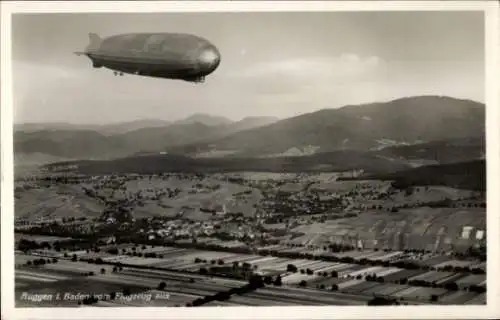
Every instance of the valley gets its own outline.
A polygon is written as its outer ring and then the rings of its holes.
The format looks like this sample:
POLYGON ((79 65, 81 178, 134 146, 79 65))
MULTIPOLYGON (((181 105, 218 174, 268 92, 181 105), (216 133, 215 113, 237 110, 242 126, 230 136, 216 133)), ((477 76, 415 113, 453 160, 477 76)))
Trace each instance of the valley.
POLYGON ((146 306, 190 307, 205 306, 376 305, 478 305, 486 303, 486 173, 483 105, 471 101, 431 96, 398 99, 390 102, 323 110, 286 119, 250 118, 234 121, 221 117, 198 114, 175 122, 156 121, 107 126, 76 126, 57 124, 43 128, 34 125, 16 128, 15 223, 16 304, 21 307, 146 306))

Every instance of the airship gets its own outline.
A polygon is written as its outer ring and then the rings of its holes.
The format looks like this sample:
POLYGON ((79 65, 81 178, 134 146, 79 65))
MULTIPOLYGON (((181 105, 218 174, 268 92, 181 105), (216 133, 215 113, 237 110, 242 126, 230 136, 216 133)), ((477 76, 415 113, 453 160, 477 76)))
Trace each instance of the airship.
POLYGON ((187 81, 197 83, 204 82, 206 77, 217 69, 221 60, 221 56, 217 47, 207 40, 201 37, 189 34, 175 33, 135 33, 114 35, 103 39, 97 33, 89 33, 89 43, 83 52, 74 52, 78 55, 85 55, 91 60, 93 68, 106 68, 112 70, 115 75, 129 74, 159 78, 187 81))

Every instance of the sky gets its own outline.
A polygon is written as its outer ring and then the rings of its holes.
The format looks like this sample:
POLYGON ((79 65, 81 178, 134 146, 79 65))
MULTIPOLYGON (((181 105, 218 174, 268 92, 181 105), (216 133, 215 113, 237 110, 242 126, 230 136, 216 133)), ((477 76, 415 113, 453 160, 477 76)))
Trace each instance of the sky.
POLYGON ((79 124, 97 124, 148 119, 177 120, 195 113, 207 113, 237 120, 250 116, 270 116, 284 118, 328 108, 337 108, 345 105, 384 101, 410 96, 427 95, 442 95, 485 102, 484 17, 482 12, 394 12, 312 12, 212 13, 111 13, 93 14, 73 13, 15 14, 12 18, 12 39, 14 110, 14 123, 41 122, 65 122, 79 124), (131 75, 116 77, 108 68, 93 69, 88 57, 72 55, 76 51, 82 51, 88 43, 88 32, 95 32, 102 37, 131 32, 182 32, 201 36, 216 45, 221 53, 221 65, 201 84, 131 75))

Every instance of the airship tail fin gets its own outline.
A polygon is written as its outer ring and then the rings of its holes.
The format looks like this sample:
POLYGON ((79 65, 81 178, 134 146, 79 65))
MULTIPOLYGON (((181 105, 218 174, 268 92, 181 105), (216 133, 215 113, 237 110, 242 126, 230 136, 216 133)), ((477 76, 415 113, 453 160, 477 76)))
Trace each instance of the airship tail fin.
POLYGON ((102 39, 101 38, 98 34, 94 33, 89 33, 89 43, 85 50, 87 52, 91 51, 95 51, 99 49, 102 43, 102 39))

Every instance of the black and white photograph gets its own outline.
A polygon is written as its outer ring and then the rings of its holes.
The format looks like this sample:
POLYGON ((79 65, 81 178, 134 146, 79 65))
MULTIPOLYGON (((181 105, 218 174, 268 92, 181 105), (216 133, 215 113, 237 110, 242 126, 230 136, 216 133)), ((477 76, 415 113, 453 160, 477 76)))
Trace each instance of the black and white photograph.
POLYGON ((9 5, 9 53, 5 57, 2 38, 2 72, 9 71, 1 93, 9 92, 9 106, 2 101, 2 239, 9 234, 7 259, 2 252, 2 283, 10 271, 12 287, 2 289, 17 309, 65 309, 69 317, 81 311, 91 312, 118 307, 142 317, 139 307, 176 308, 173 312, 232 310, 236 317, 246 316, 237 307, 358 307, 369 315, 372 306, 389 306, 407 316, 418 316, 418 308, 406 314, 406 308, 458 306, 491 314, 498 297, 488 255, 498 247, 498 211, 488 216, 498 191, 489 190, 498 176, 497 119, 491 86, 495 64, 489 52, 489 20, 498 10, 486 0, 468 10, 382 9, 339 10, 345 1, 331 1, 329 10, 292 10, 276 3, 276 10, 245 10, 227 3, 223 9, 169 10, 169 3, 154 11, 155 2, 145 2, 152 11, 89 10, 58 10, 58 4, 47 5, 48 10, 17 12, 9 5))

